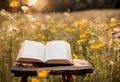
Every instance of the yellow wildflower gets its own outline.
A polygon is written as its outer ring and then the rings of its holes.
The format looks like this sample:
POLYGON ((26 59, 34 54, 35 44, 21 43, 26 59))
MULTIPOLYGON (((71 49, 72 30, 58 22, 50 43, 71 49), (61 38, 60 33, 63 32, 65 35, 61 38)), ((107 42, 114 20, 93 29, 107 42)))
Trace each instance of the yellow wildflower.
POLYGON ((41 82, 41 81, 35 78, 33 78, 32 77, 31 82, 41 82))
POLYGON ((89 48, 94 49, 95 49, 95 46, 94 45, 89 48))
POLYGON ((117 26, 117 23, 113 22, 112 22, 108 25, 112 28, 113 28, 117 26))
POLYGON ((86 30, 84 33, 88 35, 89 33, 90 35, 90 30, 86 30))
POLYGON ((104 23, 99 26, 102 28, 108 27, 107 26, 107 24, 104 23))
POLYGON ((56 29, 52 28, 49 30, 53 33, 57 32, 56 31, 56 29))
POLYGON ((86 34, 80 34, 80 38, 82 39, 86 38, 86 34))
POLYGON ((44 36, 41 36, 42 39, 46 39, 46 36, 42 35, 44 36))
POLYGON ((81 31, 84 29, 82 28, 84 27, 80 26, 79 29, 81 31))
POLYGON ((13 8, 18 6, 19 5, 18 1, 15 0, 15 1, 10 2, 9 6, 10 4, 10 8, 11 6, 13 8))
POLYGON ((77 56, 74 52, 73 57, 73 58, 78 59, 78 54, 77 56))
POLYGON ((77 20, 75 21, 74 21, 72 25, 75 26, 79 25, 81 23, 77 20))
POLYGON ((46 39, 46 36, 42 34, 41 35, 40 33, 36 35, 42 39, 46 39))
POLYGON ((37 75, 42 78, 46 78, 48 75, 50 71, 48 70, 40 70, 42 71, 37 71, 37 75))
POLYGON ((43 45, 44 44, 48 43, 46 41, 42 41, 43 45))
POLYGON ((55 25, 55 21, 52 19, 48 22, 53 25, 54 23, 55 25))
POLYGON ((91 49, 99 49, 103 47, 105 45, 102 43, 99 44, 91 46, 91 49))
POLYGON ((67 27, 69 25, 67 24, 62 24, 62 27, 67 27))
POLYGON ((101 43, 97 45, 96 44, 95 49, 99 49, 103 47, 105 45, 101 43))
POLYGON ((81 40, 77 40, 77 42, 78 44, 86 41, 86 39, 79 39, 81 40))
POLYGON ((114 31, 112 29, 108 29, 107 32, 111 32, 110 33, 114 31))
POLYGON ((69 32, 72 32, 72 29, 70 27, 66 27, 65 30, 69 32))
POLYGON ((39 33, 38 32, 37 36, 40 37, 43 35, 39 33))
POLYGON ((73 28, 72 27, 72 31, 75 31, 77 29, 73 28))
POLYGON ((80 22, 81 26, 82 25, 86 24, 88 20, 86 19, 88 18, 83 18, 80 22))
POLYGON ((94 20, 89 22, 91 23, 90 24, 91 26, 95 24, 97 22, 94 20))

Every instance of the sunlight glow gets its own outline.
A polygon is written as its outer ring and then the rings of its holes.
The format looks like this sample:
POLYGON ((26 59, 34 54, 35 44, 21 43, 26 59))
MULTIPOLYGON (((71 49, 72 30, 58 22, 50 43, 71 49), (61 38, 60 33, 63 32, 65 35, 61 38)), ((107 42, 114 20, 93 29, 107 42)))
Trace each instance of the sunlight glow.
POLYGON ((28 5, 31 6, 36 4, 38 0, 26 0, 28 1, 28 5))

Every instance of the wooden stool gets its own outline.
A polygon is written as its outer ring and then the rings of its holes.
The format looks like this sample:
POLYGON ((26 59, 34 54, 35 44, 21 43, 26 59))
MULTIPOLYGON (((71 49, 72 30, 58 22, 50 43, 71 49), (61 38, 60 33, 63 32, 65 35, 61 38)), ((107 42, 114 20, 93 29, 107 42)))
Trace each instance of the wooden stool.
POLYGON ((27 82, 28 75, 29 76, 37 76, 37 71, 44 70, 50 70, 50 75, 62 75, 62 78, 63 82, 73 82, 73 78, 72 75, 86 75, 86 73, 92 73, 93 71, 93 66, 88 62, 86 60, 74 59, 74 65, 66 66, 42 66, 44 67, 38 66, 28 66, 28 67, 20 65, 21 64, 15 63, 14 65, 11 69, 11 73, 14 73, 16 77, 22 77, 21 80, 21 82, 27 82))

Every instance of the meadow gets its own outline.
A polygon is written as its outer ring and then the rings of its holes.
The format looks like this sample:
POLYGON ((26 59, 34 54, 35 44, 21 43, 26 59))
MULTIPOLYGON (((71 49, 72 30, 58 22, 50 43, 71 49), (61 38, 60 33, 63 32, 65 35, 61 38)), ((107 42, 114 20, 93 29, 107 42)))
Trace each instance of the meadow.
MULTIPOLYGON (((17 55, 20 48, 21 44, 24 40, 30 40, 39 41, 45 44, 49 41, 54 40, 64 40, 68 41, 71 45, 72 52, 73 58, 84 59, 88 61, 93 65, 94 69, 93 73, 92 74, 88 74, 85 76, 74 76, 74 78, 75 82, 119 82, 120 80, 120 16, 120 12, 116 13, 112 13, 112 11, 107 12, 107 11, 93 11, 89 13, 87 12, 77 12, 49 13, 10 13, 4 10, 1 10, 0 13, 0 82, 17 82, 21 79, 19 78, 15 78, 13 74, 10 73, 10 70, 17 55), (102 12, 102 14, 101 15, 100 12, 102 12), (100 14, 95 13, 97 12, 100 14)), ((42 80, 41 82, 55 82, 61 82, 61 77, 59 76, 50 76, 44 79, 36 77, 31 77, 29 78, 29 82, 40 82, 39 80, 33 81, 30 79, 35 78, 42 80)))

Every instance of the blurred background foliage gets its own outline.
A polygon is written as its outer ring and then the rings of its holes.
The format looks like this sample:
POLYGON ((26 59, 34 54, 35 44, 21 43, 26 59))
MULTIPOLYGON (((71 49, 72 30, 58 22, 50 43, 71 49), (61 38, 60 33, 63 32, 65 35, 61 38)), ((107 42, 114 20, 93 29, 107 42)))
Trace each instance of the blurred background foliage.
POLYGON ((8 3, 9 5, 9 0, 0 0, 0 10, 3 9, 10 10, 9 6, 8 3))
MULTIPOLYGON (((105 10, 103 11, 81 12, 71 13, 67 12, 61 13, 43 13, 45 14, 37 13, 39 14, 30 13, 27 11, 38 12, 45 12, 68 11, 76 11, 90 9, 112 9, 119 8, 120 4, 120 0, 0 0, 0 82, 17 82, 21 79, 19 78, 15 78, 13 74, 11 74, 10 69, 12 66, 17 54, 20 47, 22 41, 27 39, 45 42, 55 39, 63 39, 68 41, 71 43, 72 47, 73 57, 75 54, 75 57, 89 60, 93 65, 94 66, 94 70, 93 74, 87 75, 83 77, 78 76, 74 78, 76 82, 120 82, 120 49, 119 51, 120 45, 120 33, 120 13, 115 12, 117 13, 113 15, 112 16, 113 11, 109 12, 105 10), (10 3, 11 3, 18 1, 17 2, 17 4, 12 4, 10 7, 10 3), (24 12, 24 14, 18 13, 17 12, 22 11, 24 12), (5 11, 5 10, 10 11, 15 13, 10 13, 5 11), (105 12, 109 13, 110 14, 105 14, 105 12), (104 46, 101 44, 103 42, 104 46), (95 13, 99 13, 98 15, 95 13)), ((48 82, 61 82, 58 77, 51 77, 48 82)))
MULTIPOLYGON (((70 11, 76 11, 90 9, 107 9, 120 8, 120 0, 16 0, 19 1, 20 5, 19 4, 18 10, 20 10, 20 8, 22 5, 29 6, 31 10, 32 11, 37 12, 41 11, 39 12, 49 12, 54 11, 52 12, 61 11, 67 11, 65 10, 70 11), (32 1, 32 5, 31 3, 32 1)), ((10 9, 9 2, 14 0, 0 0, 0 10, 3 9, 10 11, 11 11, 10 9)))

